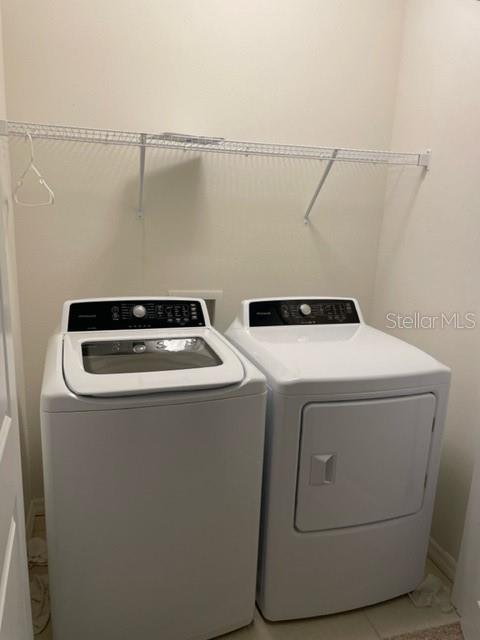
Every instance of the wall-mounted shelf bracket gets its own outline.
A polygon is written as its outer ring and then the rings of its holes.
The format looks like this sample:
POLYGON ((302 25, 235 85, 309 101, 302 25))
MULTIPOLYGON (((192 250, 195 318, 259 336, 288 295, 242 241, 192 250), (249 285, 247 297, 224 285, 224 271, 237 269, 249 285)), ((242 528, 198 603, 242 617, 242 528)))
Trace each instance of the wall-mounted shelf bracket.
POLYGON ((425 153, 420 153, 419 156, 419 166, 424 167, 425 171, 429 171, 430 166, 431 154, 431 150, 429 149, 424 152, 425 153))
POLYGON ((140 154, 139 175, 139 198, 137 216, 139 219, 143 219, 144 215, 144 187, 145 165, 146 148, 145 144, 146 140, 146 134, 141 134, 140 154))
POLYGON ((328 162, 326 167, 314 193, 312 198, 307 208, 306 212, 304 216, 304 224, 309 224, 309 217, 312 209, 323 186, 326 181, 336 159, 339 150, 335 149, 332 154, 331 158, 328 162))
POLYGON ((430 150, 418 154, 375 151, 364 151, 338 148, 330 150, 330 158, 321 158, 327 160, 327 164, 304 215, 304 223, 308 225, 313 207, 324 185, 335 162, 339 161, 346 162, 353 162, 366 163, 378 165, 382 164, 389 165, 411 165, 423 168, 425 172, 429 170, 431 155, 430 150))

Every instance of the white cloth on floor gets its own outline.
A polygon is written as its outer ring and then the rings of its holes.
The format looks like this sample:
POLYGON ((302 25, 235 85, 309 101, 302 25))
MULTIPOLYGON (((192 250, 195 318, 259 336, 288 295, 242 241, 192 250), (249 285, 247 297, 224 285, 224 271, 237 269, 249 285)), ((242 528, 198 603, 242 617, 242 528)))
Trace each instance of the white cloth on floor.
POLYGON ((32 576, 30 583, 30 590, 32 610, 33 627, 35 635, 39 634, 47 627, 50 617, 50 604, 48 584, 48 574, 36 574, 32 576))
POLYGON ((47 566, 48 562, 47 547, 46 541, 42 538, 36 537, 32 537, 28 542, 28 556, 29 566, 47 566))
POLYGON ((447 613, 453 611, 453 606, 450 597, 450 592, 438 577, 431 574, 429 574, 418 588, 414 591, 408 594, 411 600, 416 607, 430 607, 437 606, 442 612, 447 613))

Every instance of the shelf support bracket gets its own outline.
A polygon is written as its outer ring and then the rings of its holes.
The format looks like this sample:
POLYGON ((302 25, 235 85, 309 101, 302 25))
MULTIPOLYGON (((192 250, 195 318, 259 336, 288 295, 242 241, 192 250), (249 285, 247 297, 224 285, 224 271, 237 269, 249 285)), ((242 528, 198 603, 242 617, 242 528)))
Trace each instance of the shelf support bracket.
POLYGON ((427 149, 424 153, 420 153, 419 156, 418 165, 424 168, 426 172, 428 172, 431 158, 431 150, 427 149))
POLYGON ((309 217, 312 209, 324 184, 326 181, 335 161, 339 151, 339 149, 334 149, 331 157, 327 165, 319 182, 311 200, 307 208, 306 212, 304 216, 304 224, 309 224, 309 217))
POLYGON ((140 161, 139 170, 140 168, 139 177, 139 195, 137 215, 137 219, 143 219, 144 215, 144 183, 145 167, 146 145, 146 134, 141 134, 140 139, 140 161))

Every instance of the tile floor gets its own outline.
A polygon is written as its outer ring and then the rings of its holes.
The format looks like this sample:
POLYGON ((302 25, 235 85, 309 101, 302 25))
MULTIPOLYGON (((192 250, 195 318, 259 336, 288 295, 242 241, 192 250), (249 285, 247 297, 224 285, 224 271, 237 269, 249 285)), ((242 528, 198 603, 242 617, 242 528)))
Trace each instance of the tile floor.
MULTIPOLYGON (((222 637, 225 640, 379 640, 406 633, 452 623, 458 620, 456 613, 443 613, 437 608, 415 608, 409 598, 405 596, 384 603, 352 612, 319 618, 291 622, 267 623, 257 610, 253 624, 245 628, 222 637)), ((431 562, 427 560, 426 573, 436 574, 446 585, 451 586, 447 577, 431 562)), ((34 536, 45 537, 45 522, 42 516, 35 518, 34 536)), ((52 640, 51 627, 50 623, 43 633, 36 636, 36 640, 52 640)))

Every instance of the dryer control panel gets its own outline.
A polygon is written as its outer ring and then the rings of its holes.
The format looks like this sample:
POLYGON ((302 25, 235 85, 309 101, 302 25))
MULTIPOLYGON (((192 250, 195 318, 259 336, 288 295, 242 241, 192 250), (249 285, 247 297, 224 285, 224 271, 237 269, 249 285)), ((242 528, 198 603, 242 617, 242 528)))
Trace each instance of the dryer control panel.
POLYGON ((330 325, 360 323, 355 301, 350 299, 313 299, 295 299, 261 300, 252 301, 249 305, 249 327, 292 325, 330 325))
POLYGON ((163 328, 206 327, 206 321, 201 303, 197 300, 157 299, 124 300, 99 300, 72 302, 69 307, 68 316, 68 331, 101 331, 163 328))

